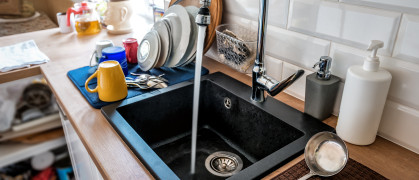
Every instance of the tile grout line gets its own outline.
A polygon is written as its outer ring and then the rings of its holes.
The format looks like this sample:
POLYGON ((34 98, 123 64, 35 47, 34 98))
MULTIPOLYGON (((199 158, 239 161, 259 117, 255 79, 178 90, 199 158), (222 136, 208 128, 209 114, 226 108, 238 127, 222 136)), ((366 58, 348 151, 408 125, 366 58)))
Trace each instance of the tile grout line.
POLYGON ((398 27, 394 41, 394 42, 391 54, 390 53, 390 57, 394 57, 395 47, 396 49, 396 44, 399 38, 399 34, 400 30, 402 27, 401 28, 403 18, 405 15, 405 13, 401 13, 400 20, 398 26, 398 27))
POLYGON ((287 19, 286 17, 287 20, 285 24, 285 29, 288 30, 288 26, 290 14, 291 8, 291 1, 293 0, 288 0, 288 8, 287 19))

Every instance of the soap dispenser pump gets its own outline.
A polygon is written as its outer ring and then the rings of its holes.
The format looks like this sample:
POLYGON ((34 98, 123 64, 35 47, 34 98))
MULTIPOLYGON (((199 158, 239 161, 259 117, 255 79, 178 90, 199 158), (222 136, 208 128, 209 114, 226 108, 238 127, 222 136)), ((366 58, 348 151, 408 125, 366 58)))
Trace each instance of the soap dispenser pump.
POLYGON ((365 61, 364 60, 363 69, 366 71, 371 71, 375 72, 379 70, 379 63, 380 65, 379 59, 376 55, 379 48, 383 48, 384 44, 382 41, 374 40, 372 40, 367 50, 371 51, 371 56, 367 57, 365 61))
POLYGON ((383 47, 384 43, 382 41, 372 40, 367 50, 372 51, 371 55, 365 59, 363 66, 353 66, 348 69, 343 93, 338 122, 336 129, 338 135, 347 142, 358 145, 368 145, 374 142, 376 137, 386 100, 392 77, 389 72, 379 67, 380 63, 379 59, 376 55, 378 49, 383 47))
POLYGON ((337 77, 331 74, 330 70, 331 66, 332 58, 328 56, 322 56, 319 60, 313 67, 314 68, 319 67, 318 71, 307 76, 306 79, 305 105, 305 113, 320 120, 323 120, 329 117, 332 113, 337 93, 339 86, 340 78, 337 77))

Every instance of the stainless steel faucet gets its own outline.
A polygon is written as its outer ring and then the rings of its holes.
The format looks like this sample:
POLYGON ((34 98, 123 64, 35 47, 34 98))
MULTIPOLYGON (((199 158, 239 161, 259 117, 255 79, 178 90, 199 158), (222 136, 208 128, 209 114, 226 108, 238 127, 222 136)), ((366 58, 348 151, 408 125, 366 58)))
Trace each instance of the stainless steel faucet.
POLYGON ((255 63, 252 72, 252 93, 251 100, 258 102, 265 102, 265 97, 264 93, 265 91, 271 95, 271 96, 275 96, 294 82, 305 73, 303 70, 299 70, 295 73, 286 79, 280 82, 266 75, 266 72, 264 66, 264 57, 265 37, 266 33, 267 23, 268 8, 269 0, 260 0, 259 13, 259 17, 257 47, 257 51, 255 63))
POLYGON ((211 3, 211 0, 200 0, 200 4, 202 4, 201 8, 199 10, 197 15, 195 19, 195 22, 200 26, 208 26, 210 24, 211 20, 210 11, 209 12, 209 7, 211 3))

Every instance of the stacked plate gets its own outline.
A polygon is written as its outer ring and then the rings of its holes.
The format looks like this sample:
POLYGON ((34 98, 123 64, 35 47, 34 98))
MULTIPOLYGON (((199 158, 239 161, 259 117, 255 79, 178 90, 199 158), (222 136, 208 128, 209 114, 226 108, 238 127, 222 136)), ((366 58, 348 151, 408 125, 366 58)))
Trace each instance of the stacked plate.
POLYGON ((199 9, 193 6, 184 7, 179 5, 172 5, 165 13, 163 18, 155 23, 152 29, 146 34, 138 47, 137 55, 138 59, 138 64, 142 71, 147 71, 153 68, 168 67, 176 67, 183 66, 190 63, 195 59, 197 35, 198 27, 194 21, 199 9))

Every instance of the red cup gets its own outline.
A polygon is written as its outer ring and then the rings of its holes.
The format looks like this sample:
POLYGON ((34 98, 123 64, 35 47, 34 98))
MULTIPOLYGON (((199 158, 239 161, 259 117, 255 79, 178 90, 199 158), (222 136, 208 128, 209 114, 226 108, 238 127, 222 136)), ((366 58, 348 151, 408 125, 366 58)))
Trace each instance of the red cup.
POLYGON ((137 52, 138 44, 137 39, 133 38, 128 38, 123 40, 123 44, 125 48, 126 58, 127 58, 127 62, 131 64, 136 64, 137 62, 137 52))

